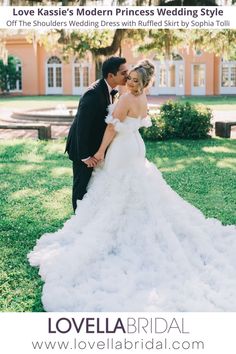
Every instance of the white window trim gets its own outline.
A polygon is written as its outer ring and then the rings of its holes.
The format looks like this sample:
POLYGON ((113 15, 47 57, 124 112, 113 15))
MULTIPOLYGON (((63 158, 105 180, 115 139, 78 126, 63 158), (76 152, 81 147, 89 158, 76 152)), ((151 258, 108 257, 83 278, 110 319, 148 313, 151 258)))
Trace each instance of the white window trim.
POLYGON ((154 62, 156 69, 156 79, 154 85, 149 89, 150 93, 150 94, 157 95, 164 95, 168 94, 173 95, 177 95, 179 96, 184 95, 185 91, 185 64, 184 60, 167 60, 165 61, 156 61, 154 62), (171 65, 175 65, 175 85, 176 86, 172 87, 167 86, 163 87, 160 86, 160 70, 162 66, 165 66, 167 74, 167 85, 169 85, 169 79, 170 81, 169 72, 169 68, 171 65), (180 65, 183 65, 183 86, 179 88, 179 73, 178 69, 180 65))
POLYGON ((204 63, 192 63, 191 66, 191 95, 195 96, 199 96, 206 95, 206 64, 204 63), (205 74, 204 81, 204 87, 195 88, 193 85, 194 81, 194 66, 196 65, 200 65, 204 66, 204 76, 205 74))
POLYGON ((56 57, 61 61, 60 57, 56 55, 54 55, 47 58, 46 57, 45 74, 45 94, 56 94, 54 95, 60 94, 58 95, 63 94, 63 69, 62 62, 60 63, 48 63, 48 60, 52 57, 56 57), (52 87, 52 88, 48 86, 48 68, 61 68, 61 87, 52 87))
POLYGON ((79 62, 75 62, 76 58, 75 57, 72 63, 72 86, 73 84, 72 91, 73 95, 80 95, 84 93, 84 91, 89 87, 83 85, 83 70, 84 68, 88 68, 88 82, 90 82, 90 71, 91 65, 87 62, 83 61, 79 62), (75 86, 75 68, 78 67, 79 67, 80 71, 80 86, 78 87, 75 86))
POLYGON ((220 81, 220 94, 236 94, 236 86, 228 87, 226 87, 222 86, 222 75, 223 65, 228 65, 229 69, 229 79, 231 76, 231 67, 234 65, 236 65, 236 61, 221 61, 220 70, 219 69, 220 81))

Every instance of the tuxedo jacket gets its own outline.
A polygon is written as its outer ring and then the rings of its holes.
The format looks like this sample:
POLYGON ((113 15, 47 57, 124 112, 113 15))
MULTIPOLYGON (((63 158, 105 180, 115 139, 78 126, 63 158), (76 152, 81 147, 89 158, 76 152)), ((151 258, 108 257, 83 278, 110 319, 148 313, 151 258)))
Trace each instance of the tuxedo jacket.
POLYGON ((80 100, 77 113, 69 131, 65 152, 67 152, 71 161, 78 162, 95 154, 100 146, 106 127, 105 118, 107 114, 107 108, 110 103, 109 91, 106 82, 102 79, 95 82, 85 93, 80 100))

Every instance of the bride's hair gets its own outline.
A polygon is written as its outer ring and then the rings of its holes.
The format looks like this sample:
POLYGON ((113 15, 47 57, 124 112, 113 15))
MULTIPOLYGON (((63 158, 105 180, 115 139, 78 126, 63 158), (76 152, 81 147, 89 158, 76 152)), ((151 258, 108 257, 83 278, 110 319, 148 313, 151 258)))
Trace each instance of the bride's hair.
POLYGON ((145 88, 149 85, 151 81, 154 76, 155 71, 155 67, 153 63, 147 59, 145 59, 141 61, 134 66, 131 71, 135 71, 138 73, 140 85, 141 86, 140 88, 142 91, 144 87, 145 88))

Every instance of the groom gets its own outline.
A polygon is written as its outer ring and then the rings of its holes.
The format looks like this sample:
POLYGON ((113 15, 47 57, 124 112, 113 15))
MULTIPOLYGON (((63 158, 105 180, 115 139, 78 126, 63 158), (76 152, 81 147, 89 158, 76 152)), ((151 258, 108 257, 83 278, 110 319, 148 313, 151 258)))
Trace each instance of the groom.
POLYGON ((106 127, 105 118, 107 114, 107 108, 109 104, 113 103, 114 96, 118 91, 113 89, 119 85, 125 85, 127 80, 128 67, 125 58, 117 57, 110 57, 102 64, 102 72, 103 78, 95 82, 85 93, 80 100, 77 113, 70 129, 67 140, 65 152, 69 154, 69 159, 73 161, 73 180, 72 203, 75 212, 77 205, 77 200, 82 200, 94 167, 96 166, 98 162, 94 156, 100 146, 106 127))

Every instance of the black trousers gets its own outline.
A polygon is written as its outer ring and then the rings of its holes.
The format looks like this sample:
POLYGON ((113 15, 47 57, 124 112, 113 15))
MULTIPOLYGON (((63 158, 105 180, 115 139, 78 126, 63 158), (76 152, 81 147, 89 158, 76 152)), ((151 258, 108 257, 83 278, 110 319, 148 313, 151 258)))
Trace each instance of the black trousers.
POLYGON ((94 168, 88 168, 86 164, 84 162, 80 161, 81 162, 73 162, 73 179, 72 200, 72 205, 75 212, 77 205, 77 200, 82 200, 87 191, 87 186, 94 168))

